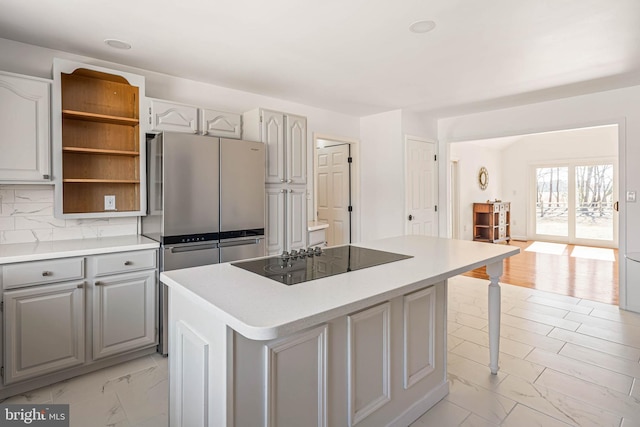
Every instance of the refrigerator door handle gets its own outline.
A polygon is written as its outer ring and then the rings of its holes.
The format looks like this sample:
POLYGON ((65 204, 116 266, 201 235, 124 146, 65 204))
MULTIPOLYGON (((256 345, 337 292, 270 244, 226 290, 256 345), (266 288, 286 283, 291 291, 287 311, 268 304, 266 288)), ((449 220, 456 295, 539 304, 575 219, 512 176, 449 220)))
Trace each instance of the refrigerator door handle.
POLYGON ((170 249, 171 253, 176 253, 193 251, 206 250, 219 248, 217 244, 204 244, 202 245, 197 245, 178 247, 171 247, 170 249))

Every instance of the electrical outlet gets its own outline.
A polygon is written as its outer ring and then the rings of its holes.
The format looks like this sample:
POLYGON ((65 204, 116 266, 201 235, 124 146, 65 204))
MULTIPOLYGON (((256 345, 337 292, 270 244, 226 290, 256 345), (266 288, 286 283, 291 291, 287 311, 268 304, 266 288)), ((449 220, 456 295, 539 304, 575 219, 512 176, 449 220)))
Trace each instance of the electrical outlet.
POLYGON ((105 211, 112 210, 116 210, 116 196, 114 195, 105 195, 104 198, 104 209, 105 211))
POLYGON ((626 201, 629 202, 636 202, 636 192, 634 191, 627 191, 626 197, 626 201))

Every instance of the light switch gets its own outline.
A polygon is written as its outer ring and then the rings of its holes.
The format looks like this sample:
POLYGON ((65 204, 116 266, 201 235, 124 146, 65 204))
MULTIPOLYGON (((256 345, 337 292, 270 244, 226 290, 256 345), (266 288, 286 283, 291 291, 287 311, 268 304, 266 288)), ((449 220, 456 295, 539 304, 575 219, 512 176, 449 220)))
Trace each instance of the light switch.
POLYGON ((636 202, 636 191, 627 191, 626 196, 626 201, 629 202, 636 202))

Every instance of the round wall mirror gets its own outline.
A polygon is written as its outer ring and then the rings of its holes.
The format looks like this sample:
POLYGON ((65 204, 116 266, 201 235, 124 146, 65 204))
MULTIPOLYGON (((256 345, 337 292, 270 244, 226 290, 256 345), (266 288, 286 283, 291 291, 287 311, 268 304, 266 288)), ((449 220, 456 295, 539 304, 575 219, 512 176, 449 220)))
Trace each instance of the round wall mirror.
POLYGON ((488 185, 488 172, 486 168, 485 167, 481 167, 479 172, 478 179, 479 185, 482 190, 486 189, 488 185))

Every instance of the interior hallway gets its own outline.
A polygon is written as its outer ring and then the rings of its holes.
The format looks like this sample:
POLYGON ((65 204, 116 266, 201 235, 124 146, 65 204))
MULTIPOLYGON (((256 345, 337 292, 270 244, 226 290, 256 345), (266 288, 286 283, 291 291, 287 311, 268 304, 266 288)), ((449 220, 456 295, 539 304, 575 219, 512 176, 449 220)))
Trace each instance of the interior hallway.
MULTIPOLYGON (((530 241, 511 241, 511 245, 519 246, 522 253, 504 260, 504 273, 501 278, 501 282, 589 300, 615 305, 619 305, 618 260, 618 249, 613 249, 530 241)), ((465 274, 470 277, 487 278, 484 267, 465 274)))

